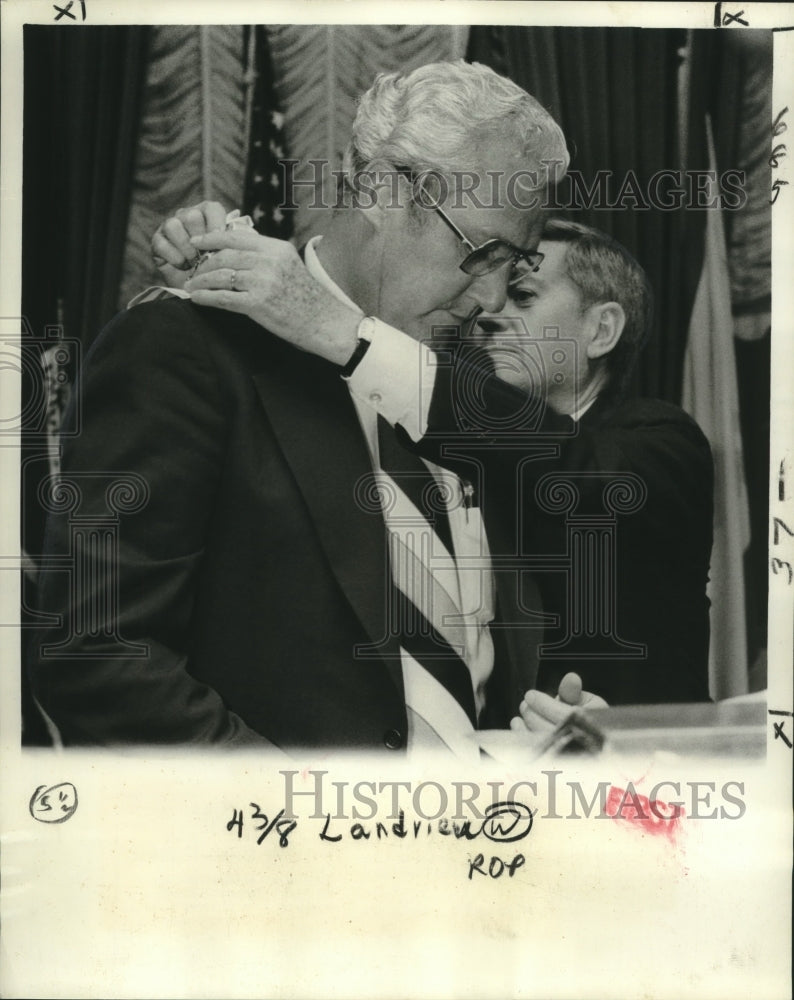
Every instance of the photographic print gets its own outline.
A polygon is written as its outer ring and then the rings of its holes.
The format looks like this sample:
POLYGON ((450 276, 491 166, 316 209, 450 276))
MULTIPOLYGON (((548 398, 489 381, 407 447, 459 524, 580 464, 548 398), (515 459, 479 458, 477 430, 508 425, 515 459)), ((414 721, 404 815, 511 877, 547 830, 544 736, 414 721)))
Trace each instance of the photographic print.
POLYGON ((87 0, 32 3, 3 4, 2 213, 2 494, 3 994, 36 997, 786 997, 790 995, 794 473, 792 442, 790 119, 792 115, 791 4, 326 3, 133 4, 87 0))

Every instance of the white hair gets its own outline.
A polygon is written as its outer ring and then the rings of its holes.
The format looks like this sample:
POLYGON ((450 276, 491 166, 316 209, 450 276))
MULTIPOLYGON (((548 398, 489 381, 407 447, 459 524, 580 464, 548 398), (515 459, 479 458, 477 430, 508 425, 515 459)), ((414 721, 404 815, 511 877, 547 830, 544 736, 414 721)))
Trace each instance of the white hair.
POLYGON ((397 73, 380 74, 367 92, 361 97, 342 165, 346 180, 355 190, 357 175, 385 165, 408 168, 415 173, 432 171, 448 174, 457 169, 472 168, 472 152, 490 139, 513 137, 518 150, 526 157, 526 169, 543 174, 543 164, 556 164, 552 176, 558 181, 567 169, 569 157, 563 133, 558 124, 539 102, 511 80, 499 75, 485 65, 461 61, 426 64, 405 75, 397 73))

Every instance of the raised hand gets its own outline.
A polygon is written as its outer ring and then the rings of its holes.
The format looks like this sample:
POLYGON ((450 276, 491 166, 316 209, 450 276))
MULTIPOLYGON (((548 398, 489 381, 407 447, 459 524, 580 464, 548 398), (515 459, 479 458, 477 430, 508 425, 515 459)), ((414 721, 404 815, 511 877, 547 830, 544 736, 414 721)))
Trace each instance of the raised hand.
POLYGON ((573 707, 587 710, 608 707, 606 701, 599 696, 582 690, 582 680, 576 673, 570 672, 561 679, 556 698, 536 690, 528 691, 519 707, 520 716, 511 719, 511 729, 521 732, 529 731, 536 733, 547 732, 565 719, 573 707))
POLYGON ((166 286, 182 288, 191 270, 200 261, 200 253, 190 242, 192 237, 225 230, 228 212, 220 202, 204 201, 188 208, 180 208, 160 225, 152 237, 151 246, 153 259, 163 276, 166 286))
POLYGON ((256 234, 253 230, 232 230, 192 237, 191 246, 198 252, 211 254, 184 285, 194 303, 228 310, 246 315, 266 329, 302 350, 317 354, 338 365, 344 365, 355 349, 361 315, 341 302, 312 277, 292 244, 256 234))

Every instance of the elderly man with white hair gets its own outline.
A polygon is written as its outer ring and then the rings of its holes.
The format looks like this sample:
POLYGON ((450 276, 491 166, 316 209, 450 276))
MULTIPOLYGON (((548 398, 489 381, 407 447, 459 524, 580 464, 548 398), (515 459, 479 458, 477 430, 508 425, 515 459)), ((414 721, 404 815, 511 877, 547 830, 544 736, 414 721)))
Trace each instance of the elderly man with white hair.
MULTIPOLYGON (((291 310, 290 273, 297 277, 292 293, 328 295, 312 337, 333 339, 353 309, 359 317, 351 355, 333 364, 267 333, 254 320, 175 297, 139 305, 115 318, 96 340, 81 371, 82 433, 63 446, 63 482, 78 484, 81 518, 106 514, 108 476, 134 476, 147 487, 142 509, 120 515, 116 550, 91 552, 93 571, 70 583, 66 574, 45 571, 40 606, 62 617, 62 629, 43 629, 30 644, 35 695, 68 744, 179 743, 294 748, 345 748, 393 752, 444 747, 464 754, 476 726, 507 726, 534 674, 539 614, 534 591, 494 584, 480 512, 467 504, 468 485, 441 465, 417 459, 375 410, 350 394, 348 378, 367 351, 390 357, 390 324, 418 340, 503 306, 513 265, 537 266, 542 198, 527 196, 526 177, 543 177, 548 163, 568 165, 563 134, 548 113, 525 91, 485 67, 462 63, 425 65, 406 76, 381 76, 362 99, 346 161, 352 189, 374 176, 372 204, 351 204, 336 212, 325 235, 308 243, 303 258, 315 285, 297 280, 305 263, 284 243, 271 307, 291 310), (488 625, 498 613, 527 621, 519 648, 506 649, 488 625), (436 212, 424 211, 428 176, 435 178, 436 212), (112 562, 112 600, 107 599, 106 571, 112 562)), ((70 554, 70 515, 53 507, 48 529, 48 557, 70 554)), ((239 252, 225 276, 230 294, 243 294, 255 275, 239 252)))

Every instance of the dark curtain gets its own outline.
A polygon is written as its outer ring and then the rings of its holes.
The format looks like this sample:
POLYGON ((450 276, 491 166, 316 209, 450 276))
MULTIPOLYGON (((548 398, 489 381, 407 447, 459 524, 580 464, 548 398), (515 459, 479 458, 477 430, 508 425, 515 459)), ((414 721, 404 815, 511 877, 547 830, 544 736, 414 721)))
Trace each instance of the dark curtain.
MULTIPOLYGON (((42 550, 43 516, 37 502, 38 485, 51 468, 45 432, 46 421, 40 353, 53 343, 53 331, 65 341, 78 340, 84 350, 115 312, 138 126, 139 100, 144 76, 147 30, 139 27, 95 27, 27 26, 24 30, 24 80, 22 234, 22 334, 24 338, 22 456, 22 547, 33 559, 23 577, 22 625, 31 625, 36 557, 42 550)), ((48 742, 23 679, 23 743, 48 742)), ((69 347, 59 363, 62 376, 73 383, 81 350, 69 347)))
POLYGON ((23 311, 36 338, 47 324, 63 321, 65 337, 76 337, 87 345, 115 312, 139 117, 139 102, 146 70, 146 27, 84 27, 67 30, 49 26, 26 26, 24 34, 24 70, 25 78, 23 200, 23 311))
MULTIPOLYGON (((589 187, 599 170, 610 170, 610 200, 614 200, 629 170, 634 172, 643 192, 654 172, 681 168, 677 110, 679 50, 685 42, 685 32, 676 30, 582 28, 473 27, 471 32, 468 58, 490 65, 528 90, 552 113, 565 132, 571 154, 571 169, 580 171, 589 187)), ((635 376, 635 389, 644 395, 680 402, 686 332, 702 259, 703 213, 654 208, 638 209, 626 198, 626 208, 607 210, 592 207, 571 210, 565 214, 608 232, 625 245, 646 269, 655 293, 655 311, 651 334, 635 376)), ((704 137, 696 134, 689 142, 688 165, 706 169, 704 137)), ((567 204, 562 187, 560 204, 567 204)))
MULTIPOLYGON (((115 312, 137 132, 140 93, 145 70, 146 28, 133 27, 88 27, 66 30, 50 26, 26 26, 24 32, 23 209, 22 246, 22 314, 25 318, 25 333, 35 345, 47 346, 46 328, 60 327, 64 339, 79 341, 84 350, 115 312)), ((34 505, 25 502, 25 546, 30 553, 38 552, 42 525, 34 505)), ((64 373, 73 382, 79 350, 69 350, 64 373)), ((23 379, 23 394, 35 393, 37 377, 23 379)), ((40 412, 30 407, 31 435, 39 428, 40 412)), ((35 496, 36 483, 24 481, 24 499, 35 496)), ((27 459, 35 448, 28 439, 27 459)))

